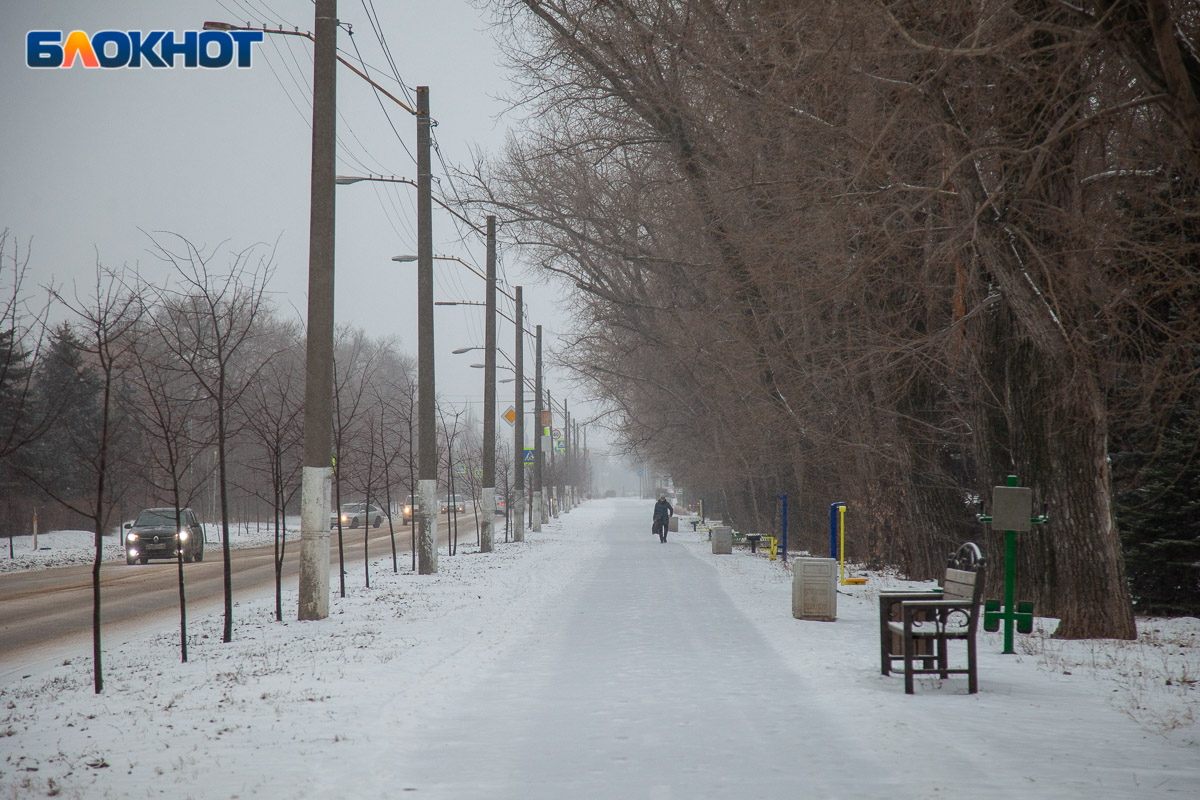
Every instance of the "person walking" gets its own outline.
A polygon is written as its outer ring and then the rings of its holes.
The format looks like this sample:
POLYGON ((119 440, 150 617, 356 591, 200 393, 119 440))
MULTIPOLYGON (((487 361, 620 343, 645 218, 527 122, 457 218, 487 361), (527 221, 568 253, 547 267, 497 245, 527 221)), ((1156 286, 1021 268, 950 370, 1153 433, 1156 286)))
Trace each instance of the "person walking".
POLYGON ((673 508, 666 499, 665 495, 660 495, 654 509, 652 532, 659 535, 661 542, 665 543, 667 535, 669 518, 673 515, 673 508))

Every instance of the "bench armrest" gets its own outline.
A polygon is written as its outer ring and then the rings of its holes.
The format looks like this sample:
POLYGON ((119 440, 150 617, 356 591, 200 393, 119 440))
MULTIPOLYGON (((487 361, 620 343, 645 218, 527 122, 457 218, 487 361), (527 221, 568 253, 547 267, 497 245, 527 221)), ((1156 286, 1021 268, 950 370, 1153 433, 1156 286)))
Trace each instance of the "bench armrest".
POLYGON ((969 609, 974 604, 968 600, 907 600, 902 603, 903 610, 914 609, 949 609, 958 608, 969 609))
POLYGON ((887 591, 881 592, 878 596, 881 601, 887 600, 890 601, 898 599, 928 599, 935 600, 944 597, 943 590, 939 589, 937 590, 913 590, 887 591))
POLYGON ((970 601, 958 600, 919 600, 917 601, 906 601, 901 604, 901 623, 890 623, 901 629, 904 634, 917 627, 932 624, 935 631, 943 631, 948 628, 952 619, 960 614, 965 616, 964 623, 969 625, 976 617, 978 606, 970 601), (924 620, 917 619, 924 612, 929 614, 924 620))

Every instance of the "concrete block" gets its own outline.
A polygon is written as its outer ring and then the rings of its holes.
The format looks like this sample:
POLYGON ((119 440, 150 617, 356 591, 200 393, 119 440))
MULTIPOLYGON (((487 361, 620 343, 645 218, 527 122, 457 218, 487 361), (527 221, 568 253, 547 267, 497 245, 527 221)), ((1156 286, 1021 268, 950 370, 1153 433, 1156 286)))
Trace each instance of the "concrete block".
POLYGON ((836 588, 837 568, 837 560, 829 558, 801 558, 793 560, 792 614, 796 619, 836 621, 837 592, 836 588))
POLYGON ((711 534, 712 554, 732 554, 733 546, 732 527, 728 526, 718 526, 713 528, 711 534))
POLYGON ((673 515, 669 518, 668 527, 668 532, 678 532, 679 528, 679 521, 677 516, 673 515))

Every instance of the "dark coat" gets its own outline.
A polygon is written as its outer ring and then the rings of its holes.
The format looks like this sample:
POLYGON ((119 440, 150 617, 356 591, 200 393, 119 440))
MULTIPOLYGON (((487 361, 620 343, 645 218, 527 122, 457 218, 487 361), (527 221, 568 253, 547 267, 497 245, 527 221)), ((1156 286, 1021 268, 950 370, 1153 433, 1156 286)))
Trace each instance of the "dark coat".
POLYGON ((673 515, 673 507, 664 499, 656 502, 653 516, 655 520, 665 520, 673 515))

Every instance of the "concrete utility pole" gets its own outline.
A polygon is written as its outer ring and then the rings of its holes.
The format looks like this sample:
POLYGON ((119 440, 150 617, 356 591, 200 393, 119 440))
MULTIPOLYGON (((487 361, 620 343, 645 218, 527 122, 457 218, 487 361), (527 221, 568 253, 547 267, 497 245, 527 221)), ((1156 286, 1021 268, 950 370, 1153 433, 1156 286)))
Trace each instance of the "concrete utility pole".
POLYGON ((492 552, 494 535, 493 528, 495 517, 496 405, 496 218, 492 215, 487 216, 486 279, 485 367, 482 482, 482 501, 484 506, 480 530, 480 552, 492 552))
POLYGON ((329 614, 329 512, 331 476, 334 312, 334 274, 337 14, 336 0, 315 0, 309 275, 308 294, 304 444, 301 495, 301 557, 299 577, 298 620, 321 620, 329 614))
POLYGON ((559 515, 560 497, 558 490, 558 484, 553 483, 553 479, 559 474, 555 467, 556 455, 556 450, 553 437, 553 426, 554 408, 551 393, 547 387, 544 413, 550 416, 545 431, 549 448, 549 463, 551 479, 551 484, 548 491, 549 498, 547 504, 549 509, 548 516, 557 519, 559 515))
POLYGON ((418 546, 418 574, 437 573, 437 440, 435 422, 436 407, 434 344, 434 328, 431 165, 430 156, 431 137, 428 87, 418 86, 417 91, 417 150, 418 324, 418 480, 420 499, 418 546))
POLYGON ((570 513, 572 502, 570 483, 571 455, 570 443, 571 417, 568 411, 568 405, 565 398, 563 402, 564 410, 563 441, 564 447, 562 490, 562 504, 564 513, 570 513))
POLYGON ((515 390, 514 407, 516 414, 514 425, 514 497, 512 501, 514 542, 525 542, 524 424, 524 377, 523 366, 524 338, 522 286, 515 286, 515 390))
POLYGON ((542 472, 542 443, 544 427, 542 417, 543 413, 542 366, 542 325, 536 325, 535 385, 535 401, 534 424, 535 428, 534 445, 534 474, 532 520, 532 527, 535 532, 540 532, 543 519, 544 503, 542 472))

